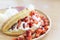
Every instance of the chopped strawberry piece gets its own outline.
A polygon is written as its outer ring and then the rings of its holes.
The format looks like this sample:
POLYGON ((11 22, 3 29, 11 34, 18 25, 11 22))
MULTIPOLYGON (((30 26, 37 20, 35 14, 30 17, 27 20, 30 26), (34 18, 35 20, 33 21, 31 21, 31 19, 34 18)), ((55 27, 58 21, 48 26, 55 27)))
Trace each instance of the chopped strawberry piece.
POLYGON ((44 27, 40 28, 42 29, 41 35, 45 33, 46 31, 44 27))
POLYGON ((18 40, 24 40, 24 38, 20 37, 18 37, 18 40))
POLYGON ((41 34, 36 33, 35 38, 38 38, 40 35, 41 34))
POLYGON ((36 15, 35 14, 36 12, 35 11, 31 11, 30 16, 36 15))
POLYGON ((43 21, 45 22, 45 26, 48 26, 49 25, 49 21, 46 19, 43 21))
POLYGON ((42 30, 43 29, 39 28, 34 32, 36 33, 36 37, 39 37, 42 31, 42 30))
POLYGON ((19 28, 21 23, 21 20, 18 20, 18 23, 17 28, 19 28))
POLYGON ((26 40, 32 40, 32 35, 33 31, 31 30, 27 30, 26 33, 26 40))
POLYGON ((47 18, 45 17, 43 17, 44 25, 47 26, 49 25, 49 22, 47 18))
POLYGON ((45 26, 48 26, 50 24, 47 22, 45 22, 45 26))
POLYGON ((27 22, 28 21, 28 17, 25 17, 24 21, 27 22))
POLYGON ((31 21, 29 24, 28 22, 30 29, 33 25, 33 24, 31 21))
POLYGON ((48 26, 44 26, 45 30, 47 31, 48 30, 48 26))
POLYGON ((17 38, 13 38, 12 40, 19 40, 17 38))
POLYGON ((40 29, 39 27, 36 31, 36 33, 41 33, 42 31, 41 27, 40 29))
POLYGON ((32 35, 32 31, 31 30, 27 30, 26 33, 27 35, 25 36, 31 36, 32 35))
POLYGON ((47 18, 44 16, 43 15, 42 20, 45 20, 47 18))
POLYGON ((48 22, 49 22, 47 18, 43 21, 48 22))
POLYGON ((26 36, 26 40, 32 40, 32 36, 28 36, 27 38, 26 36))
POLYGON ((44 16, 42 15, 40 15, 40 17, 42 20, 44 16))
POLYGON ((45 33, 46 31, 47 30, 38 29, 35 36, 37 38, 41 35, 45 33), (38 31, 39 30, 41 31, 38 31))
POLYGON ((41 35, 45 33, 46 31, 47 30, 42 30, 41 35))

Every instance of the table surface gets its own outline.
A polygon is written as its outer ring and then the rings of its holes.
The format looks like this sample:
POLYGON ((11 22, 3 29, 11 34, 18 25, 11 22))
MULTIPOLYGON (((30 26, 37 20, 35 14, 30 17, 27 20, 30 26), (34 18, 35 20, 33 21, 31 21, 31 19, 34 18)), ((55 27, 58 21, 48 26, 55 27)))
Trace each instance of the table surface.
MULTIPOLYGON (((26 0, 28 1, 22 0, 24 1, 20 0, 13 0, 15 1, 11 0, 10 1, 8 0, 0 0, 0 9, 3 9, 8 7, 11 6, 11 7, 20 6, 27 5, 32 4, 36 7, 35 8, 41 9, 40 10, 48 15, 51 19, 52 23, 52 27, 48 34, 40 40, 58 40, 56 39, 60 40, 60 0, 32 0, 30 1, 26 0), (23 2, 24 2, 24 3, 23 4, 23 2), (29 4, 27 4, 27 3, 28 3, 29 4)), ((12 40, 10 39, 11 37, 5 35, 0 32, 0 40, 12 40)))

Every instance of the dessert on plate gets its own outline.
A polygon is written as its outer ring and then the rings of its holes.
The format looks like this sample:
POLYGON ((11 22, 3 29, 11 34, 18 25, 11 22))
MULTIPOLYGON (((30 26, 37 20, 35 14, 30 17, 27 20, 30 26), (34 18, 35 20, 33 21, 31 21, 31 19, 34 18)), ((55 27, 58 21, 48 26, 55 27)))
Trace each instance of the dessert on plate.
POLYGON ((50 25, 50 21, 48 17, 41 12, 40 12, 37 10, 36 9, 32 10, 28 8, 24 8, 24 9, 19 11, 18 9, 19 12, 14 15, 7 20, 4 24, 2 28, 2 32, 8 35, 14 36, 18 36, 18 37, 11 39, 14 40, 32 40, 36 38, 38 38, 46 33, 49 29, 50 25))

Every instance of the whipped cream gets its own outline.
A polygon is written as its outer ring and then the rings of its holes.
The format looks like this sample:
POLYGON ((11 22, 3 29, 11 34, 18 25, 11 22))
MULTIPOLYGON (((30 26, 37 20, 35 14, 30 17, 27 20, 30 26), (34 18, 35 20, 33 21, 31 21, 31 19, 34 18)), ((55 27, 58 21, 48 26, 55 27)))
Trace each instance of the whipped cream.
POLYGON ((30 28, 29 27, 23 28, 23 24, 27 24, 26 25, 28 24, 24 22, 22 22, 19 28, 20 29, 25 30, 29 30, 30 28))
MULTIPOLYGON (((20 30, 19 29, 24 30, 28 30, 32 28, 27 27, 23 28, 23 24, 27 24, 26 25, 28 24, 26 22, 22 22, 19 28, 17 29, 17 23, 14 29, 16 31, 20 30)), ((40 27, 41 27, 41 22, 37 23, 39 24, 35 24, 31 27, 35 27, 36 29, 40 27)), ((11 29, 11 31, 12 31, 12 30, 11 29)))
POLYGON ((39 24, 35 24, 32 26, 37 28, 41 27, 41 22, 37 23, 39 24))
POLYGON ((34 20, 39 21, 40 19, 41 18, 37 18, 34 14, 32 17, 34 20))

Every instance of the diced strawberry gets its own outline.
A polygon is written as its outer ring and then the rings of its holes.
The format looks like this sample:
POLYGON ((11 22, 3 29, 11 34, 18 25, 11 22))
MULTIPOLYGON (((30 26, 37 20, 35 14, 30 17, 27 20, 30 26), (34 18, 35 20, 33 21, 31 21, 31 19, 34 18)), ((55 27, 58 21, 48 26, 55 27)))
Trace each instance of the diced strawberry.
POLYGON ((17 28, 19 28, 21 23, 21 20, 18 20, 18 23, 17 28))
POLYGON ((47 18, 43 16, 40 18, 44 21, 41 23, 45 25, 43 26, 48 26, 49 24, 49 22, 47 18))
POLYGON ((33 24, 31 21, 29 24, 28 22, 30 29, 33 25, 33 24))
POLYGON ((44 26, 45 30, 47 31, 48 30, 48 26, 44 26))
POLYGON ((47 17, 43 16, 42 20, 45 20, 46 18, 47 17))
POLYGON ((38 38, 40 35, 41 34, 36 33, 35 38, 38 38))
POLYGON ((25 17, 24 21, 27 22, 28 21, 28 17, 25 17))
POLYGON ((44 34, 46 31, 47 30, 42 30, 42 33, 40 34, 44 34))
POLYGON ((18 37, 18 40, 24 40, 24 38, 20 37, 18 37))
POLYGON ((26 40, 32 40, 32 36, 28 36, 27 38, 26 36, 26 40))
POLYGON ((41 33, 42 31, 41 27, 40 29, 39 27, 36 31, 36 33, 41 33))
POLYGON ((27 30, 26 32, 27 36, 26 34, 27 37, 32 35, 32 31, 31 30, 27 30))
POLYGON ((22 36, 26 37, 27 36, 26 32, 22 34, 24 35, 22 36))
POLYGON ((44 16, 42 15, 40 15, 40 17, 42 20, 44 16))
POLYGON ((45 22, 45 26, 48 26, 49 24, 49 23, 48 19, 45 19, 44 22, 45 22))
POLYGON ((45 22, 45 26, 48 26, 50 24, 47 22, 45 22))
POLYGON ((30 15, 31 16, 33 16, 35 14, 31 12, 30 15))
POLYGON ((36 36, 36 38, 40 36, 42 32, 42 30, 43 29, 39 28, 35 31, 36 35, 35 38, 36 36))
POLYGON ((47 18, 43 21, 48 22, 49 22, 47 18))
POLYGON ((46 31, 44 27, 40 28, 42 29, 41 35, 45 33, 46 31))
POLYGON ((17 38, 13 38, 12 40, 19 40, 17 38))
POLYGON ((31 11, 30 16, 36 15, 35 14, 36 12, 35 11, 31 11))

